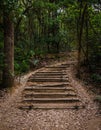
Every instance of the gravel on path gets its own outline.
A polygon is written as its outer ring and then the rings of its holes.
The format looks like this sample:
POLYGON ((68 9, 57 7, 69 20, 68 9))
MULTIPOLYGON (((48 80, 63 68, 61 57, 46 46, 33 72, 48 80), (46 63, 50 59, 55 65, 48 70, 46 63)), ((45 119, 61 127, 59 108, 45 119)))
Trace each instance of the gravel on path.
POLYGON ((35 73, 36 72, 31 72, 31 73, 25 76, 21 79, 22 85, 16 89, 12 94, 9 94, 5 95, 5 98, 0 100, 0 130, 101 130, 101 117, 97 114, 98 110, 98 108, 97 104, 93 102, 93 95, 90 95, 86 90, 82 83, 76 80, 73 75, 74 75, 73 71, 74 72, 72 67, 70 67, 67 71, 67 73, 70 79, 72 85, 74 86, 78 93, 81 99, 84 104, 85 108, 81 109, 49 109, 51 110, 39 109, 31 110, 27 111, 18 109, 18 103, 21 99, 21 93, 24 88, 24 87, 29 76, 33 73, 35 73))

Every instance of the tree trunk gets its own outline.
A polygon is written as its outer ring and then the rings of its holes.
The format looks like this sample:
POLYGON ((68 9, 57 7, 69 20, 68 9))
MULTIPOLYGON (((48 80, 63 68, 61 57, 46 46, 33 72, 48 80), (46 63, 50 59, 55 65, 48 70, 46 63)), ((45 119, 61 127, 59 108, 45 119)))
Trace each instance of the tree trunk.
POLYGON ((5 12, 4 13, 4 20, 3 18, 4 22, 4 61, 3 76, 3 83, 2 81, 3 87, 12 87, 14 83, 14 26, 9 14, 5 12))
MULTIPOLYGON (((87 7, 87 3, 86 3, 83 10, 82 15, 80 10, 80 16, 81 14, 80 19, 80 24, 79 22, 80 25, 79 30, 78 43, 78 76, 80 79, 80 69, 81 57, 81 53, 83 48, 82 47, 82 41, 83 29, 84 25, 85 15, 87 7)), ((82 8, 82 3, 80 9, 81 11, 82 8)))
MULTIPOLYGON (((86 22, 85 20, 86 24, 86 57, 85 61, 86 59, 86 64, 90 63, 89 62, 89 46, 88 37, 89 33, 88 24, 88 9, 86 12, 86 22)), ((88 7, 88 6, 87 5, 87 7, 88 7)))

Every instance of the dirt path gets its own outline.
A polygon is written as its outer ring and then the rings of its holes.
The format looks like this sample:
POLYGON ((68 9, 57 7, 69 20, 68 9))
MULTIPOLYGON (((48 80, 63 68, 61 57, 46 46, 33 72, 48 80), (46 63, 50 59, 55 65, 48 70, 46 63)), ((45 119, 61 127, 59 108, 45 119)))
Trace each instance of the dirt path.
MULTIPOLYGON (((76 91, 80 98, 84 107, 81 109, 37 109, 23 110, 18 108, 19 106, 19 102, 22 101, 22 92, 24 89, 26 85, 25 85, 28 78, 29 77, 36 72, 31 72, 31 73, 27 75, 22 78, 22 85, 15 90, 14 91, 11 95, 9 94, 4 101, 5 102, 1 101, 0 110, 0 130, 101 130, 101 117, 97 114, 98 110, 98 106, 93 102, 93 95, 90 95, 86 90, 82 83, 78 81, 74 78, 74 71, 71 64, 75 64, 75 62, 68 62, 70 65, 66 71, 67 74, 69 78, 71 84, 76 91)), ((46 69, 47 68, 43 68, 36 71, 41 71, 46 69)))

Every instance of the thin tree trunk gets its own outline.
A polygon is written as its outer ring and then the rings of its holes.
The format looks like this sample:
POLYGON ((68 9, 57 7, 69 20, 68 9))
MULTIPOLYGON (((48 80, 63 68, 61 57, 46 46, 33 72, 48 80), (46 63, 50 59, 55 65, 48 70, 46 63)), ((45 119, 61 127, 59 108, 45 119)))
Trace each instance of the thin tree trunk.
MULTIPOLYGON (((83 11, 81 15, 80 28, 78 40, 78 76, 80 79, 80 68, 81 58, 82 44, 82 40, 83 30, 85 17, 85 13, 87 8, 87 4, 85 4, 83 11)), ((80 12, 81 12, 81 11, 80 10, 80 12)))
POLYGON ((14 83, 14 26, 12 20, 10 19, 10 15, 8 13, 4 12, 4 62, 3 77, 3 83, 2 81, 3 87, 12 87, 14 83))
POLYGON ((87 10, 86 17, 86 61, 88 65, 89 59, 89 49, 88 36, 88 12, 87 10))

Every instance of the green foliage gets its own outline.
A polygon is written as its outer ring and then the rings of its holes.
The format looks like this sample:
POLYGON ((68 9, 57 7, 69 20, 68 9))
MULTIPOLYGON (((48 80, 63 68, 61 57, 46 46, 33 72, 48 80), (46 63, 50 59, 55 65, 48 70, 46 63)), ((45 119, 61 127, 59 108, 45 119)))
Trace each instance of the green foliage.
MULTIPOLYGON (((34 0, 30 1, 24 0, 1 0, 0 5, 0 11, 1 16, 0 21, 0 29, 2 29, 3 29, 2 23, 3 11, 3 9, 9 13, 13 14, 11 16, 14 21, 15 25, 15 71, 18 72, 23 72, 28 71, 29 67, 29 62, 31 58, 37 55, 43 56, 44 55, 48 52, 57 52, 65 50, 71 50, 76 48, 77 46, 77 28, 78 18, 80 18, 80 2, 82 1, 72 0, 57 0, 53 2, 49 2, 48 0, 34 0), (59 48, 57 46, 58 44, 59 48), (56 50, 59 49, 59 51, 56 50)), ((96 70, 96 64, 94 63, 100 62, 101 56, 101 51, 100 46, 101 42, 101 11, 97 12, 94 9, 98 7, 93 8, 94 5, 98 3, 96 0, 87 0, 89 1, 82 0, 83 4, 88 3, 88 18, 89 16, 88 25, 88 40, 87 42, 86 35, 86 22, 84 25, 82 40, 83 51, 86 53, 86 44, 88 41, 88 49, 89 53, 88 55, 89 61, 96 70)), ((3 64, 3 30, 1 34, 0 32, 0 69, 2 68, 3 64)), ((98 81, 100 80, 98 75, 94 75, 93 74, 92 79, 98 81)), ((32 62, 37 65, 38 61, 36 60, 32 62)), ((82 7, 81 12, 82 13, 83 12, 83 8, 82 7)), ((86 18, 83 19, 86 20, 86 18)))
POLYGON ((16 10, 18 7, 18 0, 1 0, 0 5, 0 10, 2 10, 3 12, 4 8, 6 12, 10 13, 12 11, 16 10))
MULTIPOLYGON (((34 55, 43 55, 47 53, 45 52, 55 52, 56 50, 56 45, 54 44, 59 44, 59 47, 60 51, 67 50, 71 50, 77 48, 77 20, 80 14, 80 0, 79 2, 72 0, 65 0, 61 1, 61 0, 53 2, 49 2, 48 0, 34 0, 30 2, 25 1, 26 4, 22 4, 22 6, 18 8, 18 14, 23 18, 21 23, 20 24, 19 34, 18 36, 19 38, 17 42, 17 46, 19 49, 19 51, 16 50, 17 54, 19 54, 17 60, 18 62, 18 58, 21 62, 23 60, 28 61, 28 59, 34 55), (26 14, 22 15, 23 11, 29 4, 31 5, 32 3, 32 7, 26 14), (22 49, 26 51, 22 52, 21 51, 22 49)), ((96 13, 94 9, 93 7, 92 9, 92 4, 98 3, 94 0, 93 1, 89 0, 90 1, 83 1, 82 0, 83 4, 88 3, 88 7, 89 19, 94 29, 91 28, 89 24, 89 34, 88 39, 89 47, 88 45, 89 51, 89 61, 95 63, 95 61, 99 61, 101 53, 99 50, 100 40, 99 36, 100 36, 101 28, 100 30, 101 22, 101 13, 96 13), (94 28, 95 30, 99 35, 95 35, 94 28)), ((84 25, 83 35, 82 42, 84 51, 86 52, 86 25, 84 25)), ((93 67, 97 65, 92 64, 92 68, 93 67)), ((83 7, 81 11, 82 13, 83 11, 83 7)))
POLYGON ((30 68, 29 63, 25 60, 23 60, 23 61, 19 63, 19 61, 15 61, 14 65, 15 67, 15 73, 17 74, 27 72, 30 68))
POLYGON ((20 48, 16 47, 15 50, 15 69, 16 73, 23 72, 27 72, 29 70, 30 66, 29 62, 30 58, 34 56, 35 54, 36 53, 32 50, 29 50, 29 49, 25 51, 24 52, 24 48, 21 46, 20 48))
POLYGON ((17 63, 17 61, 14 62, 14 68, 15 66, 16 73, 21 71, 20 68, 21 70, 20 64, 17 63))
POLYGON ((101 75, 97 74, 93 74, 91 77, 94 82, 101 83, 101 75))
POLYGON ((25 72, 29 70, 30 67, 28 63, 24 60, 21 62, 21 72, 25 72))

